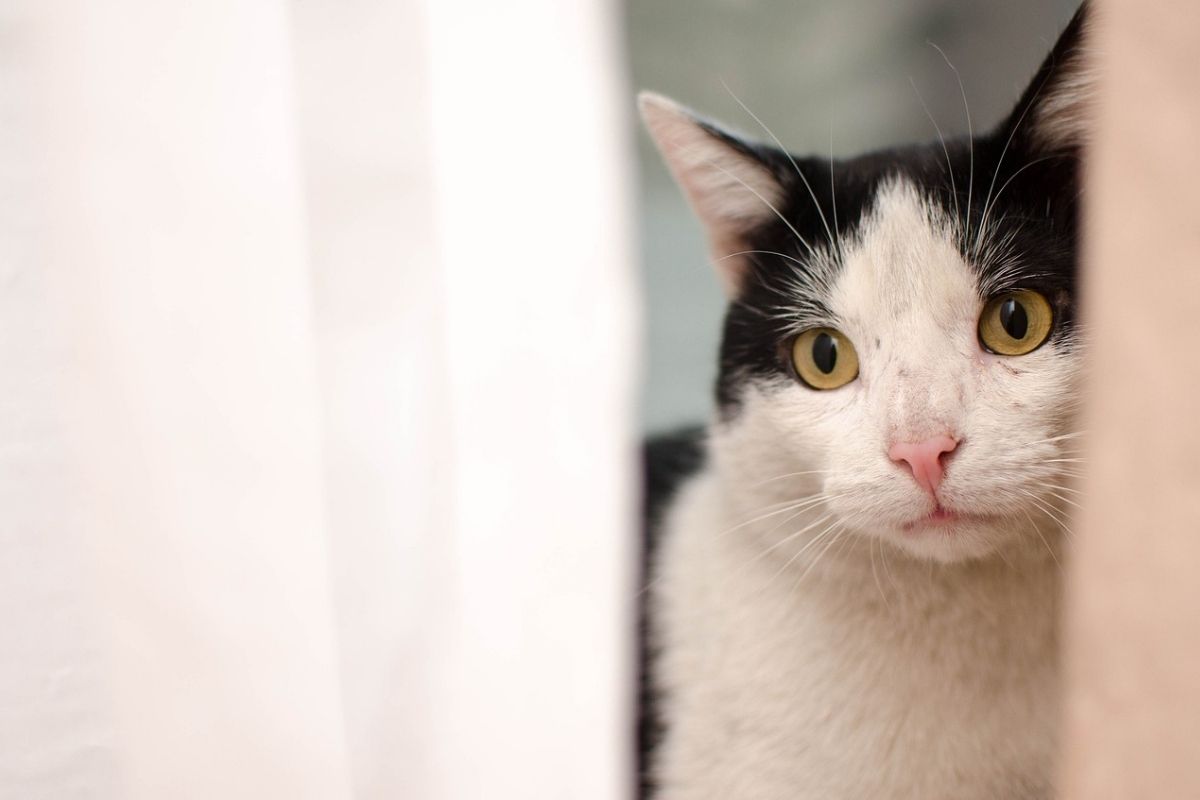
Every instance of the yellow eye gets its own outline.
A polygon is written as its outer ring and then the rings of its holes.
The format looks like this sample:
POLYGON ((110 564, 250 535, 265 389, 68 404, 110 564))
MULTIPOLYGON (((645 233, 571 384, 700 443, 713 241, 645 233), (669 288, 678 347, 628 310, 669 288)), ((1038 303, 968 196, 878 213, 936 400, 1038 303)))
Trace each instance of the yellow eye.
POLYGON ((857 378, 859 367, 857 355, 852 343, 842 334, 831 328, 815 328, 801 333, 795 340, 792 347, 792 358, 795 370, 804 383, 814 389, 825 390, 838 388, 857 378))
POLYGON ((1047 340, 1053 324, 1053 312, 1050 303, 1043 295, 1031 290, 1013 290, 990 299, 985 306, 979 321, 979 337, 986 349, 996 354, 1013 356, 1026 354, 1034 350, 1047 340))

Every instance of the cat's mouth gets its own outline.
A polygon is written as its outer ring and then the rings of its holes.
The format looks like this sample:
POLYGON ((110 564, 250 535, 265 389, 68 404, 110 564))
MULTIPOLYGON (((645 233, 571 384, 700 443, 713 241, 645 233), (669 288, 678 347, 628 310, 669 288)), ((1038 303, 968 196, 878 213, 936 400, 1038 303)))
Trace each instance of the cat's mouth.
POLYGON ((905 532, 914 534, 930 528, 943 528, 969 521, 983 521, 987 518, 983 515, 966 513, 947 508, 938 503, 931 512, 923 516, 905 523, 902 528, 905 532))

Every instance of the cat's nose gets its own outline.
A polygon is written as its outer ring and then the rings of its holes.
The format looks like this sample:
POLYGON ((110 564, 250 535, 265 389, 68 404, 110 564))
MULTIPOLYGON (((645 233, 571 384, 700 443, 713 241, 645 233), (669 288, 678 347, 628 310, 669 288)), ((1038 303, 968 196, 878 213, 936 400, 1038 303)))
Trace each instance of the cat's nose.
POLYGON ((897 442, 888 449, 888 457, 895 462, 907 465, 918 485, 931 495, 935 494, 943 478, 945 457, 954 451, 958 444, 957 440, 947 435, 939 435, 922 441, 914 442, 897 442))

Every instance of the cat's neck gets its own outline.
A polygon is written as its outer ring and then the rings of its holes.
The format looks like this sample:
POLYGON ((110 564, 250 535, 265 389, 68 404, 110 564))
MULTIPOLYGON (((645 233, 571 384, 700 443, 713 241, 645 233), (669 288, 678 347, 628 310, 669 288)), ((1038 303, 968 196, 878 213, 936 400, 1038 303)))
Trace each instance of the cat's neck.
POLYGON ((1058 607, 1061 600, 1063 554, 1042 544, 1036 535, 1014 535, 1011 545, 986 557, 952 563, 927 562, 858 532, 823 540, 815 539, 822 527, 782 547, 771 518, 747 523, 718 472, 708 469, 686 488, 669 520, 665 552, 661 554, 658 595, 675 598, 684 619, 704 618, 712 626, 718 617, 734 625, 762 625, 765 639, 779 642, 805 633, 814 615, 839 629, 840 646, 869 648, 890 639, 901 650, 915 648, 918 663, 930 651, 967 669, 980 669, 976 654, 1003 647, 1032 658, 1057 638, 1058 607))

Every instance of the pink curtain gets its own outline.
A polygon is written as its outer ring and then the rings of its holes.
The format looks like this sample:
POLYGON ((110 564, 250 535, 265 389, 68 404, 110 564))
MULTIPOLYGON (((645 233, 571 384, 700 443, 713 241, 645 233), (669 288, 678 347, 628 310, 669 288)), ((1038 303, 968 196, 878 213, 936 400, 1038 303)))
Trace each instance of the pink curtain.
POLYGON ((1070 589, 1065 796, 1073 799, 1200 797, 1200 585, 1195 575, 1200 556, 1200 439, 1196 398, 1200 396, 1200 231, 1196 187, 1200 180, 1200 93, 1200 7, 1190 2, 1109 0, 1099 5, 1095 61, 1101 88, 1090 168, 1086 316, 1092 335, 1087 497, 1078 522, 1070 589))

